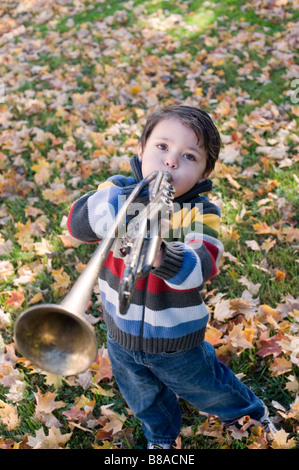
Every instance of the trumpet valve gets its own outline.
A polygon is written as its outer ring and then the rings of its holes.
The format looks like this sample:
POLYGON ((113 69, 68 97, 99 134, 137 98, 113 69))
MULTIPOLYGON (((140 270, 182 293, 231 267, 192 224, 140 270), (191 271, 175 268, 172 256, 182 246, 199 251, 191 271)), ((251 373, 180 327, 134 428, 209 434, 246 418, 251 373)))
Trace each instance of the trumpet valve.
POLYGON ((130 243, 127 237, 127 234, 124 234, 122 239, 120 248, 119 249, 119 253, 121 257, 125 257, 130 253, 132 245, 131 241, 130 243))

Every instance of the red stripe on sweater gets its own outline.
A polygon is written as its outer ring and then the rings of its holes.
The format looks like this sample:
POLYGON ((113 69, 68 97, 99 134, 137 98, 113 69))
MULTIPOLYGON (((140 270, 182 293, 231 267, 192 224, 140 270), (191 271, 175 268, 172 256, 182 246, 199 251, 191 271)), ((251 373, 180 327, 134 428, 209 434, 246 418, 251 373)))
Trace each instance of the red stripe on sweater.
MULTIPOLYGON (((152 273, 150 273, 148 277, 147 287, 146 284, 146 279, 144 278, 138 280, 136 286, 136 290, 142 290, 146 287, 148 292, 155 294, 158 294, 167 291, 177 291, 182 293, 190 291, 190 289, 183 290, 175 289, 171 288, 165 283, 163 279, 157 276, 152 273)), ((125 266, 124 260, 121 258, 113 258, 113 251, 110 251, 105 261, 104 266, 108 268, 111 272, 111 273, 117 277, 122 278, 124 272, 125 266)))
POLYGON ((209 242, 202 239, 195 239, 188 242, 188 246, 194 243, 203 243, 210 255, 211 260, 212 264, 212 270, 209 279, 211 278, 218 273, 218 269, 216 263, 217 258, 219 253, 219 250, 217 246, 209 242))
POLYGON ((72 233, 71 230, 71 220, 73 211, 75 204, 74 202, 73 204, 68 215, 67 222, 67 228, 70 234, 73 238, 75 238, 72 233))

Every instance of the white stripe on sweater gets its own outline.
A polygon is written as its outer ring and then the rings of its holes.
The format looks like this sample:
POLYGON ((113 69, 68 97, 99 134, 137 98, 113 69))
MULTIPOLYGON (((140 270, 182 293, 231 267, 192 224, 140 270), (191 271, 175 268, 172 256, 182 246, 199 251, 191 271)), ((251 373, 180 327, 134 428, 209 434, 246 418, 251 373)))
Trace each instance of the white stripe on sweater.
MULTIPOLYGON (((200 305, 190 307, 178 308, 174 307, 165 309, 164 310, 154 311, 146 307, 145 308, 145 321, 153 326, 170 327, 196 320, 204 317, 208 314, 208 310, 203 301, 200 305)), ((113 304, 116 308, 116 316, 122 319, 137 321, 141 321, 144 306, 142 305, 131 304, 125 316, 120 314, 118 311, 118 293, 108 286, 107 281, 99 280, 100 291, 104 292, 106 302, 113 304)))

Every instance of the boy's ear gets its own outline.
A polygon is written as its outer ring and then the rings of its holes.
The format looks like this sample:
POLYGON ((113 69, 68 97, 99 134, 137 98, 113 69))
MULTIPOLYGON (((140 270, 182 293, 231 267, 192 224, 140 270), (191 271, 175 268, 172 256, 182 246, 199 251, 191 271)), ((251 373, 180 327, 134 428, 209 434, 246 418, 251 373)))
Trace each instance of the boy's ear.
POLYGON ((140 141, 138 144, 138 156, 140 160, 141 160, 143 156, 142 153, 142 149, 140 141))
POLYGON ((197 182, 199 183, 203 181, 209 177, 212 172, 212 170, 205 172, 202 176, 202 178, 197 182))

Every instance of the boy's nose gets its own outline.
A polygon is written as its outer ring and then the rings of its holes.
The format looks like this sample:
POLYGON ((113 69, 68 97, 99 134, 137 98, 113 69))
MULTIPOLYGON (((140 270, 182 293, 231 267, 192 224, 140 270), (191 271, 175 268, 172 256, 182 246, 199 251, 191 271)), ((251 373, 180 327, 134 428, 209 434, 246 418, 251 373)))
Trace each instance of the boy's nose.
POLYGON ((172 155, 168 154, 164 162, 165 165, 171 168, 177 168, 177 157, 174 155, 172 155))

